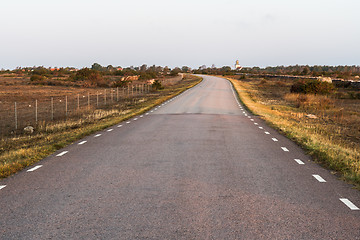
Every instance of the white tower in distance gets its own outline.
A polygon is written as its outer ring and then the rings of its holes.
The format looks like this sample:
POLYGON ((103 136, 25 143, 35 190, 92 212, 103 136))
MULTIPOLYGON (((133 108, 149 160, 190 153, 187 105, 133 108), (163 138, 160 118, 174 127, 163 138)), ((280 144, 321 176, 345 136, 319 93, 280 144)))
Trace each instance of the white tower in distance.
POLYGON ((241 70, 242 68, 239 63, 239 60, 236 60, 235 66, 235 70, 241 70))

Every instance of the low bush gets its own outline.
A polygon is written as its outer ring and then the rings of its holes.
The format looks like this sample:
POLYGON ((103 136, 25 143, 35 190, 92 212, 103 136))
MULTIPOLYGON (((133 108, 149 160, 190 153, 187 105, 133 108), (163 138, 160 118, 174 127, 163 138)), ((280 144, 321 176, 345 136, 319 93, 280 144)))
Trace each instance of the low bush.
POLYGON ((262 85, 266 84, 267 82, 267 80, 263 79, 262 79, 259 84, 262 85))
POLYGON ((101 73, 99 71, 86 68, 79 70, 74 77, 74 80, 87 80, 89 81, 91 85, 101 87, 108 87, 108 85, 106 81, 103 77, 101 73))
POLYGON ((111 87, 115 88, 117 87, 124 88, 122 87, 127 87, 130 82, 131 81, 127 81, 117 80, 119 81, 114 81, 111 86, 111 87))
POLYGON ((292 93, 316 94, 319 94, 324 95, 332 93, 336 90, 333 84, 328 82, 324 82, 319 80, 301 80, 296 82, 291 86, 290 91, 292 93))
POLYGON ((284 96, 284 100, 293 103, 295 107, 300 108, 307 109, 320 110, 329 109, 334 107, 334 100, 327 96, 323 96, 311 94, 305 94, 289 93, 291 94, 287 94, 284 96))
POLYGON ((159 90, 164 89, 164 88, 159 80, 155 80, 153 84, 152 83, 152 88, 156 90, 159 90))
POLYGON ((30 79, 32 81, 41 81, 45 79, 45 77, 41 75, 39 75, 35 74, 31 76, 30 79))
POLYGON ((155 72, 143 72, 145 73, 140 73, 139 81, 140 80, 147 80, 156 78, 157 76, 155 72))

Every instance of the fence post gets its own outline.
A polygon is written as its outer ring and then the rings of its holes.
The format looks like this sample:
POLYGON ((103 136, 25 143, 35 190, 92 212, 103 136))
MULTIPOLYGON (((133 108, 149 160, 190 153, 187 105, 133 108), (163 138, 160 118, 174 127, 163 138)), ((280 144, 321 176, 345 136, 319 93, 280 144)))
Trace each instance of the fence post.
POLYGON ((105 103, 106 106, 106 99, 107 101, 106 96, 106 88, 105 91, 104 97, 105 103))
POLYGON ((97 100, 97 108, 99 104, 99 97, 98 92, 96 92, 97 100))
POLYGON ((35 115, 36 125, 38 121, 38 102, 36 98, 35 103, 35 115))
POLYGON ((15 119, 15 127, 16 131, 18 128, 18 124, 17 120, 18 122, 17 111, 17 104, 16 101, 14 105, 15 119))
POLYGON ((112 104, 113 102, 113 90, 114 89, 110 88, 111 102, 112 104))
POLYGON ((117 103, 119 100, 119 88, 117 86, 117 103))
POLYGON ((130 85, 128 83, 128 92, 127 96, 129 96, 130 92, 130 85))
POLYGON ((53 100, 53 96, 51 99, 51 120, 54 120, 54 109, 53 100))
POLYGON ((133 92, 134 88, 133 90, 133 85, 131 85, 131 94, 133 97, 134 94, 134 90, 133 92))
POLYGON ((65 98, 65 116, 67 120, 68 112, 68 100, 66 95, 65 98))
POLYGON ((80 108, 80 99, 79 101, 80 97, 79 99, 79 93, 77 96, 77 109, 79 112, 80 108))
POLYGON ((88 91, 88 107, 90 110, 90 93, 88 91))

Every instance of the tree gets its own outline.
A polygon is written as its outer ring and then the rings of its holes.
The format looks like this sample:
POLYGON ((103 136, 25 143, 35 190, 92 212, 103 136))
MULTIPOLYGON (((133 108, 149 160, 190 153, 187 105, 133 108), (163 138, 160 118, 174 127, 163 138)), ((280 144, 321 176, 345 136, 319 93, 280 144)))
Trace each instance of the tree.
POLYGON ((107 71, 113 71, 116 69, 111 65, 109 65, 106 67, 107 71))
POLYGON ((145 72, 147 70, 147 66, 148 65, 144 64, 140 67, 140 71, 143 72, 145 72))
POLYGON ((306 66, 303 68, 302 75, 308 75, 311 71, 309 67, 307 66, 306 66))
POLYGON ((199 70, 205 70, 206 69, 206 65, 203 65, 199 67, 199 70))
POLYGON ((186 73, 191 71, 191 68, 187 67, 188 66, 183 66, 181 70, 183 70, 181 71, 186 73))
POLYGON ((93 70, 102 71, 103 69, 103 68, 100 64, 96 63, 94 63, 91 68, 93 70))
POLYGON ((181 69, 177 67, 173 69, 170 73, 171 76, 177 76, 181 71, 181 69))

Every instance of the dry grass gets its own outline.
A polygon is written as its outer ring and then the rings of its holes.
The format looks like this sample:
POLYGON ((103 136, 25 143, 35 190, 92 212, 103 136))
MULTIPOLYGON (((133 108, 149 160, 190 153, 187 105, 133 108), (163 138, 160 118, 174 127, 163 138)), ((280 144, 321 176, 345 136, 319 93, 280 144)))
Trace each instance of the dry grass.
POLYGON ((346 101, 324 96, 293 94, 288 92, 290 83, 285 83, 277 84, 278 80, 267 80, 267 83, 259 84, 262 80, 243 81, 228 79, 231 81, 238 92, 241 100, 252 112, 260 116, 270 124, 284 133, 303 147, 316 161, 329 168, 336 171, 347 181, 360 187, 360 115, 359 100, 346 101), (315 119, 307 117, 309 114, 316 115, 315 119), (276 85, 277 90, 273 89, 276 85))
MULTIPOLYGON (((136 80, 132 81, 128 86, 115 88, 89 88, 69 86, 61 86, 33 85, 28 77, 18 77, 14 76, 5 78, 0 75, 0 138, 23 133, 23 129, 28 126, 32 126, 38 129, 41 122, 49 123, 66 119, 79 118, 96 108, 101 109, 121 109, 125 108, 141 98, 152 98, 154 94, 147 82, 148 81, 136 80)), ((174 85, 181 81, 183 76, 161 78, 160 81, 166 88, 170 88, 174 85)), ((119 79, 118 75, 113 77, 119 79)), ((70 82, 68 81, 61 81, 64 83, 70 82)), ((74 82, 72 84, 76 84, 79 82, 74 82)))
POLYGON ((38 161, 60 149, 85 136, 104 129, 134 116, 142 113, 195 85, 199 83, 202 79, 189 75, 186 79, 153 94, 149 97, 136 99, 131 105, 123 106, 123 108, 111 109, 99 109, 84 116, 80 119, 76 119, 50 124, 45 124, 37 130, 35 134, 30 136, 25 135, 17 137, 7 138, 0 140, 0 178, 5 178, 38 161))
POLYGON ((294 106, 298 108, 302 108, 305 110, 313 110, 315 111, 328 109, 336 107, 335 106, 335 101, 329 97, 327 96, 316 95, 308 94, 301 94, 289 93, 284 96, 284 100, 294 104, 294 106))

